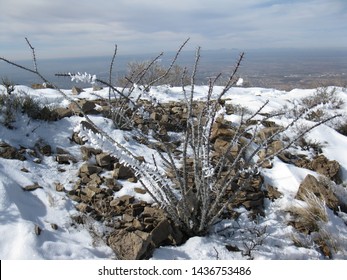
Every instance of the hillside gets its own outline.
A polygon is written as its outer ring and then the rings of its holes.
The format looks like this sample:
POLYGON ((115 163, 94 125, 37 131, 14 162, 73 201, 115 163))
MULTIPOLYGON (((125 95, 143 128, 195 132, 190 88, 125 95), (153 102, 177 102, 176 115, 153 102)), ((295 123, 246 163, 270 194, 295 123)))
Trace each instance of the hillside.
MULTIPOLYGON (((140 161, 153 166, 153 158, 161 171, 165 166, 158 152, 162 139, 170 143, 175 160, 180 160, 184 133, 177 124, 186 118, 184 95, 181 87, 156 86, 144 93, 140 87, 136 87, 129 99, 135 102, 141 94, 140 102, 145 109, 149 101, 155 100, 169 115, 152 109, 144 120, 133 118, 133 127, 115 128, 109 114, 109 88, 65 89, 63 93, 78 104, 72 103, 55 89, 30 87, 17 85, 9 96, 4 86, 0 87, 0 259, 114 259, 118 258, 175 259, 347 259, 347 133, 347 92, 345 88, 333 87, 284 91, 268 88, 255 88, 233 87, 223 96, 223 110, 218 111, 219 117, 212 126, 214 138, 211 150, 218 159, 225 153, 240 153, 240 147, 231 150, 224 150, 234 130, 244 117, 251 116, 266 104, 259 114, 248 123, 250 138, 254 132, 262 139, 270 138, 310 106, 312 110, 267 144, 265 151, 259 151, 254 160, 266 159, 257 173, 249 177, 241 175, 226 192, 228 205, 207 233, 201 236, 189 236, 176 227, 137 178, 137 173, 125 164, 113 145, 104 136, 94 132, 81 112, 81 108, 86 115, 111 138, 131 152, 140 161), (309 126, 338 114, 342 115, 314 128, 282 152, 281 149, 309 126), (163 130, 158 140, 150 121, 155 120, 163 130), (134 130, 140 130, 148 136, 149 144, 135 136, 134 130), (280 153, 273 158, 270 151, 280 153), (169 123, 169 119, 178 123, 169 123)), ((194 98, 197 108, 206 101, 209 86, 195 86, 194 98)), ((213 99, 223 88, 214 87, 213 99)), ((167 176, 170 180, 176 176, 169 170, 167 176)))

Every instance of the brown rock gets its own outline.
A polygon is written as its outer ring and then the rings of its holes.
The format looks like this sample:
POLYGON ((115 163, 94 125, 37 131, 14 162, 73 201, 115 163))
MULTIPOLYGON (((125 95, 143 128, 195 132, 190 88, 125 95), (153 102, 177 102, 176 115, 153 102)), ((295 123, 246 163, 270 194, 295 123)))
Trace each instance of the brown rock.
POLYGON ((73 132, 72 136, 71 137, 71 141, 72 141, 77 144, 79 145, 83 145, 88 141, 86 140, 85 140, 81 137, 79 136, 78 132, 73 132))
POLYGON ((70 154, 59 154, 57 155, 56 156, 56 161, 60 164, 70 164, 71 162, 73 163, 77 163, 77 161, 75 157, 70 154))
POLYGON ((278 189, 270 185, 268 185, 266 186, 267 196, 268 198, 273 201, 276 199, 280 198, 283 194, 277 190, 278 189))
POLYGON ((82 92, 83 92, 85 91, 81 88, 74 86, 72 88, 72 94, 77 95, 81 93, 82 92))
POLYGON ((337 161, 333 160, 331 161, 327 159, 324 155, 320 155, 316 157, 315 157, 310 164, 310 169, 315 171, 331 179, 337 183, 340 183, 341 181, 339 174, 340 169, 340 165, 337 161))
POLYGON ((75 207, 77 210, 83 213, 90 212, 92 209, 89 205, 83 202, 80 203, 75 206, 75 207))
POLYGON ((141 188, 135 187, 134 190, 136 193, 142 194, 146 194, 148 192, 146 190, 141 188))
POLYGON ((300 185, 297 193, 295 197, 295 199, 304 200, 305 196, 306 196, 307 192, 311 192, 317 196, 319 198, 320 198, 325 201, 326 205, 331 209, 335 211, 338 211, 339 201, 338 199, 332 191, 332 190, 323 184, 318 181, 315 177, 309 174, 309 176, 308 174, 300 185))
POLYGON ((34 183, 33 185, 29 185, 22 188, 24 191, 33 191, 37 189, 42 188, 38 183, 34 183))
POLYGON ((98 166, 87 163, 86 163, 82 165, 79 171, 79 176, 82 178, 84 173, 86 176, 90 176, 90 175, 99 173, 103 170, 98 166))
POLYGON ((55 183, 56 191, 59 192, 64 192, 65 190, 64 185, 60 183, 55 183))
POLYGON ((258 132, 258 135, 261 141, 265 141, 266 139, 270 139, 269 138, 280 130, 280 127, 266 127, 262 129, 258 132))
POLYGON ((171 233, 171 226, 167 219, 163 219, 165 220, 161 220, 156 227, 152 230, 151 235, 151 240, 153 243, 155 247, 159 247, 164 241, 168 239, 168 238, 171 233))
POLYGON ((26 159, 15 147, 13 147, 5 142, 0 142, 0 156, 1 158, 10 159, 15 159, 23 161, 26 159))
POLYGON ((101 167, 106 167, 110 166, 116 162, 117 160, 117 159, 113 157, 109 154, 105 153, 99 153, 98 155, 97 153, 95 157, 97 165, 101 167))
POLYGON ((83 160, 87 160, 93 155, 97 156, 98 154, 102 153, 102 150, 101 149, 97 149, 90 147, 82 146, 81 149, 82 156, 83 160))
POLYGON ((127 179, 135 177, 134 173, 131 168, 130 168, 119 163, 116 163, 114 166, 113 174, 113 178, 122 180, 123 179, 127 179))
POLYGON ((70 108, 66 108, 61 107, 53 109, 53 115, 56 115, 57 119, 61 119, 66 117, 70 117, 74 115, 74 113, 70 108))
POLYGON ((119 230, 116 230, 113 234, 108 237, 108 244, 113 250, 116 254, 119 259, 128 260, 136 260, 145 258, 146 254, 148 251, 150 244, 150 234, 142 231, 137 230, 133 232, 129 232, 123 229, 119 230))

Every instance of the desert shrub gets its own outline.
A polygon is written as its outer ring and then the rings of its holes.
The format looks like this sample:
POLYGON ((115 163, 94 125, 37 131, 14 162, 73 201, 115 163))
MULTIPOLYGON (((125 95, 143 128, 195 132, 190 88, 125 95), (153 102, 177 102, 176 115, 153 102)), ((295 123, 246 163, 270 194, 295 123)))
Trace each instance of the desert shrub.
MULTIPOLYGON (((118 82, 118 86, 122 87, 126 87, 131 86, 135 83, 141 85, 159 85, 166 84, 172 86, 182 86, 182 77, 186 69, 178 65, 174 65, 169 74, 165 75, 167 68, 165 67, 157 61, 142 61, 140 62, 132 62, 128 63, 127 76, 119 79, 118 82), (157 79, 163 76, 166 76, 161 79, 157 79), (154 84, 153 81, 157 81, 154 84)), ((184 84, 189 84, 189 81, 187 77, 184 81, 184 84)))
POLYGON ((335 87, 319 87, 313 95, 302 99, 302 103, 308 108, 312 108, 318 105, 329 105, 333 109, 340 109, 343 104, 343 102, 337 95, 337 88, 335 87))
POLYGON ((0 94, 0 123, 8 128, 13 128, 12 124, 15 122, 18 108, 20 107, 20 103, 18 99, 18 98, 15 97, 10 95, 4 94, 0 94))
POLYGON ((17 92, 19 93, 8 95, 10 94, 0 94, 0 123, 9 128, 14 128, 13 124, 16 120, 19 114, 26 114, 32 118, 40 118, 42 115, 42 109, 39 102, 23 92, 17 92))
POLYGON ((336 131, 345 136, 347 136, 347 120, 345 119, 341 121, 342 122, 337 123, 336 128, 335 126, 336 131))
POLYGON ((11 94, 15 89, 15 85, 14 84, 11 80, 6 77, 5 77, 3 78, 2 79, 2 84, 5 88, 7 94, 11 94))
POLYGON ((306 115, 306 119, 313 121, 318 121, 324 118, 326 112, 325 107, 328 107, 330 109, 340 109, 344 103, 342 99, 337 96, 337 87, 319 87, 313 95, 302 99, 301 102, 303 106, 301 110, 305 110, 310 109, 310 112, 306 115))

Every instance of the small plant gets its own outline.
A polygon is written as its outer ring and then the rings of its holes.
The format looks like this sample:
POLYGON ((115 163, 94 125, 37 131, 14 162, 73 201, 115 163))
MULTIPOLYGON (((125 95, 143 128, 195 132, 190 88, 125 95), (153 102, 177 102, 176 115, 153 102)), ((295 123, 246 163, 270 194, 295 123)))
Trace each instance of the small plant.
POLYGON ((5 95, 1 94, 0 97, 0 123, 6 127, 11 129, 14 127, 11 125, 15 122, 16 118, 16 112, 19 106, 16 99, 9 95, 5 95))
MULTIPOLYGON (((308 247, 313 246, 312 241, 322 251, 323 255, 329 258, 332 258, 333 253, 344 252, 347 241, 344 236, 340 236, 338 232, 336 232, 335 228, 331 228, 329 221, 331 216, 329 213, 330 209, 328 209, 323 199, 320 198, 315 194, 311 192, 307 192, 303 198, 304 202, 297 206, 293 206, 289 210, 294 216, 293 220, 298 230, 306 234, 305 236, 299 235, 293 235, 293 242, 299 246, 308 247)), ((326 183, 328 187, 333 188, 334 183, 329 181, 329 183, 325 177, 320 177, 320 182, 326 183)))
POLYGON ((337 96, 337 88, 335 87, 319 87, 313 95, 309 97, 302 99, 302 103, 308 108, 312 108, 318 105, 330 105, 331 108, 336 109, 340 109, 344 102, 337 96))
MULTIPOLYGON (((143 85, 145 86, 150 84, 154 85, 159 85, 166 84, 172 86, 181 86, 182 82, 182 78, 183 74, 186 70, 182 67, 178 65, 174 65, 170 73, 166 75, 167 68, 165 67, 156 60, 155 62, 151 61, 135 62, 130 62, 128 65, 128 72, 127 76, 118 80, 118 86, 125 87, 131 87, 134 83, 131 81, 136 81, 136 84, 143 85), (164 75, 166 76, 154 83, 152 82, 164 75)), ((183 82, 187 85, 191 81, 187 78, 183 82)))
POLYGON ((14 83, 7 78, 2 78, 2 84, 5 88, 7 94, 10 95, 13 91, 14 93, 15 87, 14 83))
POLYGON ((30 117, 36 119, 42 119, 43 115, 42 109, 39 103, 27 94, 23 92, 17 92, 19 93, 8 95, 0 94, 0 123, 1 123, 8 128, 13 129, 13 123, 16 121, 18 113, 26 114, 30 117))

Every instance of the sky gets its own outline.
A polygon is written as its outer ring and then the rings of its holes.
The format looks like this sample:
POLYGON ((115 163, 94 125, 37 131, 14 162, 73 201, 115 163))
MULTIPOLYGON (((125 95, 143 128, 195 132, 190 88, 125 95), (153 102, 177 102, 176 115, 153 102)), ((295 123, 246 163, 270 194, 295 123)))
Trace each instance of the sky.
POLYGON ((172 1, 152 0, 63 0, 56 1, 46 0, 0 0, 0 56, 13 59, 30 59, 30 52, 24 38, 27 37, 35 48, 37 55, 41 58, 79 57, 112 55, 116 43, 118 47, 118 54, 154 53, 162 51, 175 51, 189 37, 190 41, 186 49, 195 49, 198 45, 205 49, 216 49, 293 48, 347 48, 347 0, 341 0, 212 0, 176 0, 172 1))

